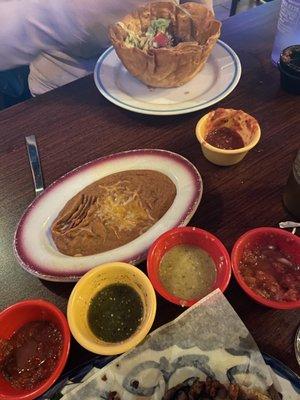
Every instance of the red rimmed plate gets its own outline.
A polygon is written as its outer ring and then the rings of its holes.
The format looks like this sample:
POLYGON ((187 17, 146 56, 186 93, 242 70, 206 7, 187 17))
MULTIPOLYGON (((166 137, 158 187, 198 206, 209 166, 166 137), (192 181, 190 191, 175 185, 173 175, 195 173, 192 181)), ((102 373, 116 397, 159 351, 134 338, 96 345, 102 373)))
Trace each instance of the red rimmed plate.
POLYGON ((195 167, 186 159, 178 154, 163 150, 149 149, 139 149, 115 154, 94 160, 75 169, 63 176, 53 183, 39 196, 31 203, 21 218, 15 234, 14 247, 16 256, 21 266, 30 273, 42 279, 54 281, 76 281, 86 272, 97 265, 118 260, 135 264, 145 259, 149 247, 162 233, 174 227, 186 225, 194 214, 201 200, 203 187, 201 176, 195 167), (50 228, 54 220, 67 201, 86 186, 106 176, 114 173, 134 169, 150 169, 161 172, 168 176, 176 184, 177 193, 172 205, 163 217, 146 232, 136 239, 125 245, 103 253, 82 257, 73 257, 62 254, 57 249, 52 239, 50 228))

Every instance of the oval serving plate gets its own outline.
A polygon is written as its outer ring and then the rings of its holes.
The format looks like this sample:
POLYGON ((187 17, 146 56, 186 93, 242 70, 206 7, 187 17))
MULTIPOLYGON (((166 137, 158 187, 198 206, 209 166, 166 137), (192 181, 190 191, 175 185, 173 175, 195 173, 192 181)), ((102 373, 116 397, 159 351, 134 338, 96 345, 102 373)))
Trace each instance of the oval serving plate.
POLYGON ((178 154, 163 150, 147 149, 142 149, 118 153, 89 162, 71 171, 54 182, 39 196, 31 203, 21 218, 17 227, 14 240, 14 248, 16 256, 21 266, 30 273, 42 279, 62 282, 78 280, 82 275, 95 266, 112 261, 122 261, 135 264, 145 259, 148 249, 154 240, 164 232, 174 227, 186 225, 194 214, 201 200, 203 187, 201 176, 195 167, 186 159, 178 154), (172 205, 159 221, 154 224, 150 229, 130 243, 109 251, 89 256, 75 257, 64 255, 58 251, 52 239, 51 232, 51 225, 58 214, 69 200, 88 185, 104 177, 117 172, 135 169, 149 169, 161 172, 168 176, 176 186, 177 192, 172 205))

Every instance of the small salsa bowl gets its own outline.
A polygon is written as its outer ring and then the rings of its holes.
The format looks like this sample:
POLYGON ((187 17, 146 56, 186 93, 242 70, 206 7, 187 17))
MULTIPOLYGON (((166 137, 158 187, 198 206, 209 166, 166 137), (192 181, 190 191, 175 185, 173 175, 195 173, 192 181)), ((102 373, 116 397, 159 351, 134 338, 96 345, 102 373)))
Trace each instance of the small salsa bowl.
POLYGON ((231 277, 230 257, 225 247, 217 237, 206 231, 195 227, 180 227, 169 230, 158 238, 149 249, 147 260, 147 267, 148 275, 156 291, 167 300, 175 304, 188 307, 191 306, 201 299, 201 297, 195 299, 185 300, 171 294, 163 285, 159 277, 159 269, 161 260, 165 253, 173 247, 177 245, 184 244, 194 245, 197 246, 208 253, 212 258, 215 264, 217 272, 216 279, 211 288, 212 291, 218 288, 223 292, 224 292, 228 285, 231 277))
POLYGON ((293 94, 300 95, 300 45, 293 45, 286 48, 282 51, 280 55, 280 59, 277 65, 281 75, 281 85, 283 89, 293 94))
POLYGON ((249 150, 253 148, 259 141, 261 134, 260 126, 255 118, 241 110, 227 109, 219 108, 204 115, 198 122, 196 126, 196 136, 201 145, 201 148, 204 156, 211 162, 217 165, 224 166, 228 166, 233 165, 241 161, 245 157, 249 150), (229 128, 237 132, 242 138, 244 143, 244 147, 231 150, 214 147, 205 140, 209 132, 225 127, 229 128))
POLYGON ((28 390, 14 388, 0 373, 0 399, 11 400, 29 400, 34 399, 41 395, 51 387, 58 378, 63 370, 68 357, 70 346, 70 333, 67 321, 64 315, 56 306, 49 302, 41 299, 34 300, 28 300, 17 303, 0 312, 0 327, 1 325, 0 339, 5 340, 9 339, 13 333, 29 322, 39 320, 45 320, 53 323, 58 327, 62 334, 63 340, 63 346, 60 358, 55 369, 48 379, 38 386, 36 388, 28 390))
POLYGON ((268 299, 259 294, 247 285, 240 271, 240 262, 246 248, 249 249, 258 244, 265 243, 276 246, 285 254, 291 255, 296 262, 300 264, 300 237, 296 236, 289 232, 278 228, 268 227, 260 227, 248 231, 239 238, 234 245, 231 255, 231 262, 234 275, 238 283, 248 296, 257 302, 265 306, 276 309, 293 309, 300 308, 300 300, 296 301, 277 301, 268 299))
POLYGON ((73 290, 69 299, 67 311, 67 316, 71 332, 78 343, 88 350, 97 354, 106 355, 113 355, 123 353, 134 347, 143 340, 150 330, 154 320, 156 312, 156 299, 155 292, 148 278, 143 272, 133 265, 121 262, 112 262, 95 267, 87 273, 78 281, 73 290), (119 283, 130 285, 139 294, 143 304, 144 312, 143 318, 141 323, 137 330, 127 339, 123 341, 115 343, 106 342, 96 337, 89 327, 88 320, 88 310, 92 299, 100 290, 109 285, 119 283))

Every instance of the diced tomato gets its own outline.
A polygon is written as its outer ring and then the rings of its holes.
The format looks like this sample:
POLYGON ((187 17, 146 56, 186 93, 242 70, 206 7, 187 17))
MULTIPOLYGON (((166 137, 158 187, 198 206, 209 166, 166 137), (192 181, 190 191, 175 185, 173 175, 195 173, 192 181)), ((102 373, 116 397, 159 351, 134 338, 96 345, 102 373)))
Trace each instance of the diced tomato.
POLYGON ((272 265, 274 269, 277 273, 284 274, 287 268, 288 268, 285 264, 278 262, 274 261, 272 265))
POLYGON ((297 282, 292 274, 287 274, 282 276, 282 280, 281 282, 283 287, 287 289, 295 289, 297 285, 297 282))
POLYGON ((242 258, 239 263, 240 271, 246 283, 250 287, 256 292, 266 298, 278 301, 291 301, 300 300, 300 265, 295 263, 291 257, 281 252, 282 251, 273 245, 271 246, 258 246, 253 249, 245 249, 242 258))
POLYGON ((254 287, 255 289, 256 283, 256 278, 254 277, 248 276, 244 276, 245 280, 248 285, 249 286, 253 288, 254 287))
POLYGON ((288 301, 297 301, 299 298, 299 292, 295 289, 289 289, 285 294, 283 298, 283 300, 288 301))
POLYGON ((0 365, 4 363, 4 361, 7 357, 9 354, 11 350, 11 344, 6 340, 0 339, 0 365))
POLYGON ((158 47, 166 47, 169 43, 169 39, 167 35, 162 32, 158 32, 154 38, 154 42, 157 46, 158 47))

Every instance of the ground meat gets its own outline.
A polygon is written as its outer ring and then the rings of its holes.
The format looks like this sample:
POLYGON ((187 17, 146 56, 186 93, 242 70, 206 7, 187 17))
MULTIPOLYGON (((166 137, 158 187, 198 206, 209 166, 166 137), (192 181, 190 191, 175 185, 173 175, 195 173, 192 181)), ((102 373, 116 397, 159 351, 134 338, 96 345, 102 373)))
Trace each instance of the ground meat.
POLYGON ((135 380, 131 382, 131 386, 135 389, 137 389, 139 386, 139 381, 135 380))
POLYGON ((171 400, 176 398, 176 394, 183 389, 187 390, 188 392, 189 388, 188 385, 185 384, 185 383, 181 383, 168 390, 163 397, 162 400, 171 400))
MULTIPOLYGON (((183 382, 166 391, 162 399, 163 400, 213 400, 217 399, 232 400, 255 400, 260 399, 269 400, 273 399, 280 400, 280 397, 270 397, 259 392, 247 393, 240 388, 237 384, 229 384, 227 388, 217 380, 207 377, 206 381, 202 381, 198 378, 194 379, 192 383, 183 382)), ((110 392, 108 400, 120 400, 120 398, 116 392, 110 392)))
POLYGON ((162 400, 198 400, 207 399, 212 400, 216 398, 223 399, 238 400, 239 390, 239 385, 231 384, 228 389, 217 380, 212 379, 211 377, 207 377, 205 382, 197 378, 194 381, 191 385, 187 385, 184 383, 178 385, 168 390, 165 394, 162 400))
POLYGON ((119 395, 116 391, 111 391, 113 392, 110 392, 108 396, 108 400, 121 400, 120 396, 119 395))
POLYGON ((227 390, 225 386, 221 384, 220 383, 220 388, 219 386, 218 392, 217 394, 220 399, 226 399, 227 395, 227 390))
POLYGON ((218 390, 220 386, 220 384, 217 380, 213 380, 211 384, 210 391, 209 393, 210 397, 215 398, 217 396, 218 390))
POLYGON ((239 389, 238 385, 234 384, 230 384, 229 387, 229 389, 228 394, 230 399, 233 400, 237 400, 239 395, 239 389))
POLYGON ((181 390, 175 394, 177 395, 175 396, 176 400, 187 400, 189 399, 187 394, 182 390, 181 390))
POLYGON ((197 379, 198 380, 195 380, 191 387, 189 391, 189 400, 195 400, 199 398, 200 394, 204 391, 205 387, 205 382, 203 382, 197 379))

